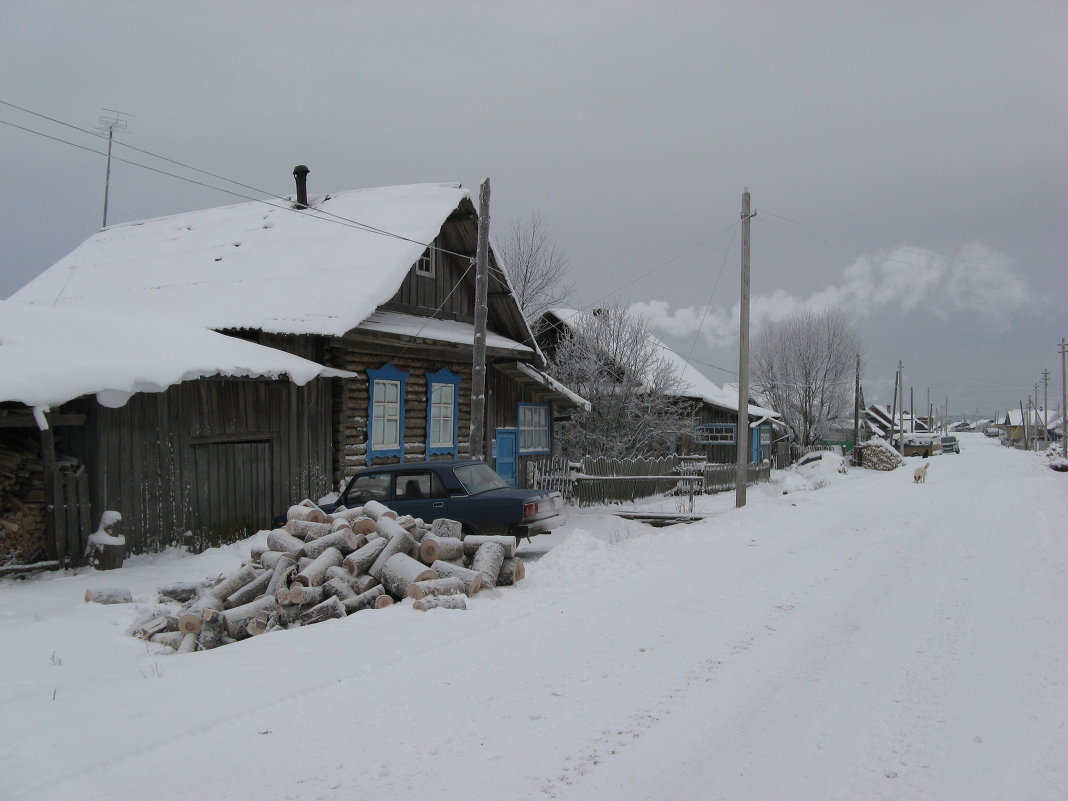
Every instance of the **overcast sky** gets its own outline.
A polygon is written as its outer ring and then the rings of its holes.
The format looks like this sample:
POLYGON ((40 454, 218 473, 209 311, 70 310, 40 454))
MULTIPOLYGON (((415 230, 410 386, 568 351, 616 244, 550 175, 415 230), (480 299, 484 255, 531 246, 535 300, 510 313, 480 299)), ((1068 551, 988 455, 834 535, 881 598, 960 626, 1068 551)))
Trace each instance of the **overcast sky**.
MULTIPOLYGON (((572 305, 634 304, 658 326, 657 333, 718 383, 736 380, 740 194, 748 186, 758 213, 752 224, 753 327, 796 309, 843 304, 867 343, 864 383, 867 399, 889 401, 897 360, 919 399, 949 400, 952 414, 992 413, 1024 398, 1049 367, 1051 407, 1060 393, 1059 337, 1068 335, 1068 3, 581 2, 52 3, 0 1, 0 100, 91 130, 105 108, 127 112, 129 126, 119 140, 272 193, 291 193, 293 165, 308 164, 311 192, 455 179, 474 190, 485 176, 492 179, 492 228, 499 239, 513 220, 538 212, 567 256, 578 289, 572 305)), ((101 226, 105 162, 101 156, 0 124, 0 297, 7 297, 101 226)), ((238 202, 242 199, 122 163, 112 164, 109 223, 238 202)), ((0 120, 102 151, 100 140, 2 105, 0 120)), ((116 146, 115 155, 216 185, 221 183, 116 146)))

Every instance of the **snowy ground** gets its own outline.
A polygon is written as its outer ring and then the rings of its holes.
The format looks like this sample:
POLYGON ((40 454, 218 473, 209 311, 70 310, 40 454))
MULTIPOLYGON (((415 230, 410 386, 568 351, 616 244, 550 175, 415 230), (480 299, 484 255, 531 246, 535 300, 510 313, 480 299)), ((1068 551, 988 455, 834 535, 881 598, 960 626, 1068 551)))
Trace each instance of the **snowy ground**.
POLYGON ((150 601, 155 585, 232 570, 249 543, 196 556, 173 553, 133 560, 122 571, 0 582, 0 799, 386 799, 416 797, 480 799, 711 799, 775 801, 893 799, 1050 801, 1068 797, 1068 480, 1034 455, 1003 448, 983 436, 962 436, 962 454, 934 457, 926 485, 912 482, 912 458, 897 472, 824 473, 826 484, 785 474, 749 493, 749 506, 735 511, 732 493, 699 500, 704 523, 655 529, 592 512, 576 513, 567 530, 525 547, 532 558, 524 584, 473 599, 467 612, 417 612, 401 605, 189 656, 170 655, 124 635, 137 609, 82 603, 86 587, 129 586, 138 601, 150 601))

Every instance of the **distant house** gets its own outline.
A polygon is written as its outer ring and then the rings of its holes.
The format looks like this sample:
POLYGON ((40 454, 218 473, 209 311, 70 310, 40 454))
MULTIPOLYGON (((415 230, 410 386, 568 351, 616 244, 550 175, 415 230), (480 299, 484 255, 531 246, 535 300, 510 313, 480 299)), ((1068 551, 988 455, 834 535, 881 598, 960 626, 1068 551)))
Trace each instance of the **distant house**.
POLYGON ((1047 415, 1041 410, 1031 409, 1026 410, 1016 409, 1009 409, 999 423, 1002 444, 1020 448, 1033 447, 1036 440, 1043 442, 1055 439, 1060 425, 1059 416, 1052 412, 1047 415))
POLYGON ((893 409, 889 404, 871 404, 864 409, 862 421, 869 434, 878 436, 889 441, 897 436, 900 427, 907 433, 932 434, 926 418, 917 416, 914 420, 909 411, 893 409))
MULTIPOLYGON (((737 390, 731 391, 717 385, 703 375, 684 358, 654 336, 650 336, 650 341, 679 373, 681 387, 677 396, 690 404, 694 419, 693 428, 676 443, 676 453, 701 455, 713 462, 734 463, 737 459, 737 431, 738 403, 737 390)), ((749 403, 747 410, 750 427, 749 444, 751 461, 758 462, 772 457, 773 426, 782 422, 776 411, 749 403)), ((539 327, 539 339, 546 353, 553 353, 561 338, 570 335, 587 313, 568 308, 558 308, 546 312, 539 327)))
MULTIPOLYGON (((249 469, 246 451, 290 449, 301 456, 273 469, 289 470, 299 460, 314 478, 300 496, 326 494, 363 465, 476 455, 486 458, 508 480, 521 482, 523 461, 551 450, 553 410, 585 402, 542 373, 543 357, 501 269, 491 252, 486 346, 487 360, 484 454, 470 454, 475 252, 478 216, 467 190, 456 184, 422 184, 307 196, 298 178, 298 195, 285 201, 253 202, 112 226, 96 234, 13 296, 20 302, 181 321, 294 354, 357 376, 335 380, 302 410, 254 392, 229 399, 190 399, 196 410, 186 435, 198 437, 205 460, 224 466, 228 490, 214 493, 220 508, 210 525, 225 528, 238 507, 258 506, 261 526, 299 497, 277 493, 264 500, 260 489, 270 481, 249 469), (282 424, 304 414, 320 433, 313 437, 282 437, 282 424)), ((145 439, 137 458, 146 465, 161 462, 159 444, 145 439)), ((113 496, 120 479, 94 489, 101 502, 113 496)), ((163 537, 175 524, 173 516, 157 524, 163 537)), ((137 418, 126 425, 152 425, 137 418)))

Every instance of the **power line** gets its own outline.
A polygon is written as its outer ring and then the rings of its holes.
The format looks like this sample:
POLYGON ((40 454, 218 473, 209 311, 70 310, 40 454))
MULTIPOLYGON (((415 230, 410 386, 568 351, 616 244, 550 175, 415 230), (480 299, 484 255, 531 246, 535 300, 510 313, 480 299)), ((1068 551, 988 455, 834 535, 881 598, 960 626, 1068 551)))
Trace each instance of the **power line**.
MULTIPOLYGON (((406 241, 462 258, 472 258, 466 254, 459 253, 411 238, 321 209, 309 210, 293 208, 285 197, 243 183, 119 141, 118 144, 141 153, 249 190, 261 193, 280 201, 286 205, 279 205, 236 191, 212 185, 144 164, 113 156, 109 156, 114 160, 203 187, 276 208, 303 214, 329 222, 337 222, 357 229, 406 241)), ((108 157, 107 153, 7 121, 0 120, 2 124, 98 155, 108 157)), ((0 103, 89 135, 104 139, 108 137, 4 101, 0 99, 0 103)))

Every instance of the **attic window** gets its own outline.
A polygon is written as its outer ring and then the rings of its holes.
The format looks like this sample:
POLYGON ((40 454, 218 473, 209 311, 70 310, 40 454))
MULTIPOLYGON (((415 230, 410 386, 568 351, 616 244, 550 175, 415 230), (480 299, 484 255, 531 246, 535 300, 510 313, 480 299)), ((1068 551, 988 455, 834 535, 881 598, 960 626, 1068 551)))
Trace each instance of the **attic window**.
POLYGON ((435 243, 431 243, 430 247, 424 252, 415 265, 415 274, 419 276, 432 277, 436 275, 438 265, 441 259, 441 254, 435 245, 435 243))

